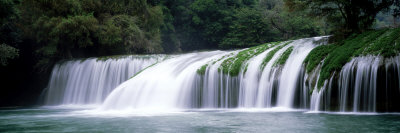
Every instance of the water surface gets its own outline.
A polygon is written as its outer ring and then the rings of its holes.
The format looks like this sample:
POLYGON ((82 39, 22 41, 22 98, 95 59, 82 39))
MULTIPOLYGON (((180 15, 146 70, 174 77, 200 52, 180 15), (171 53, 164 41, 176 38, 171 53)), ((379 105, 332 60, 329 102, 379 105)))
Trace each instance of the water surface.
POLYGON ((225 110, 186 110, 174 112, 160 113, 147 113, 143 112, 123 113, 112 113, 106 114, 89 110, 69 108, 45 108, 16 109, 4 109, 0 110, 0 132, 400 132, 400 114, 347 114, 325 113, 312 113, 301 111, 294 111, 278 112, 267 110, 243 110, 239 109, 225 110))

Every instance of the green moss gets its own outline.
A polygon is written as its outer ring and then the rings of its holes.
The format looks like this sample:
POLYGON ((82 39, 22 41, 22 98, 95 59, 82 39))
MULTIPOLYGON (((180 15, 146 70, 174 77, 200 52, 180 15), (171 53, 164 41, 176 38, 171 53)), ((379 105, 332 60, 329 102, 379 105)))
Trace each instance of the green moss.
POLYGON ((260 67, 261 70, 264 69, 264 68, 266 65, 273 57, 276 53, 277 52, 285 46, 291 43, 293 41, 289 41, 284 44, 279 46, 278 46, 274 49, 270 51, 264 59, 260 67))
POLYGON ((400 28, 392 30, 388 30, 386 33, 376 40, 368 47, 363 51, 362 52, 363 55, 370 54, 376 55, 380 55, 386 57, 396 56, 399 53, 400 49, 399 45, 400 39, 400 28))
POLYGON ((249 64, 246 64, 246 65, 243 72, 245 74, 247 72, 249 64))
POLYGON ((325 47, 327 48, 319 48, 309 54, 306 61, 307 65, 307 71, 311 71, 315 66, 315 65, 319 63, 315 60, 322 61, 326 55, 326 57, 322 66, 318 83, 318 88, 322 87, 324 81, 328 79, 336 71, 340 71, 344 65, 348 62, 354 57, 366 55, 380 55, 384 57, 389 57, 398 55, 400 51, 400 45, 399 47, 400 37, 400 28, 394 29, 387 29, 368 31, 361 34, 355 34, 345 40, 329 45, 335 45, 337 46, 318 46, 321 47, 325 47), (332 47, 333 48, 327 51, 328 47, 332 47))
POLYGON ((292 46, 290 47, 282 53, 282 55, 278 58, 274 64, 274 66, 280 65, 284 65, 292 52, 294 47, 292 46))
POLYGON ((197 74, 202 75, 204 75, 208 66, 208 64, 203 65, 202 67, 197 70, 197 74))
POLYGON ((220 71, 222 70, 224 74, 228 74, 232 76, 237 76, 239 73, 241 69, 244 62, 255 56, 260 54, 266 50, 278 44, 279 44, 279 42, 275 42, 273 43, 265 44, 249 48, 239 52, 236 56, 228 58, 229 59, 224 60, 219 68, 219 72, 220 71))
POLYGON ((220 58, 216 60, 213 60, 209 62, 206 64, 205 64, 199 68, 198 67, 197 74, 204 75, 206 70, 210 63, 213 65, 217 62, 222 60, 229 56, 232 56, 233 54, 232 52, 231 54, 225 55, 220 58))
POLYGON ((304 62, 306 63, 306 68, 308 73, 315 69, 316 65, 317 67, 319 63, 321 63, 324 58, 331 52, 338 47, 338 45, 332 44, 328 45, 322 45, 315 48, 309 53, 304 62))

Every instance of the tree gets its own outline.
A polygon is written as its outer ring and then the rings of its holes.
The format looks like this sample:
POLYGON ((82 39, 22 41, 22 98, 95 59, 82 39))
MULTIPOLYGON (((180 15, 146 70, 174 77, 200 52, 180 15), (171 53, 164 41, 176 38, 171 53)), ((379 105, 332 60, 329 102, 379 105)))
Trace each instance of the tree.
POLYGON ((20 41, 19 31, 15 23, 19 18, 19 12, 15 5, 17 5, 19 1, 13 0, 0 0, 0 64, 3 66, 7 65, 9 60, 15 58, 19 56, 18 49, 15 48, 16 46, 20 41))
POLYGON ((234 11, 233 19, 232 23, 229 27, 229 31, 223 39, 219 46, 219 47, 224 48, 234 48, 247 47, 273 41, 276 35, 272 31, 271 27, 266 19, 263 19, 261 12, 251 8, 241 8, 234 11))
POLYGON ((308 12, 304 10, 304 11, 289 12, 288 7, 284 6, 284 2, 279 0, 261 0, 258 8, 262 11, 263 19, 268 22, 268 28, 272 30, 269 36, 274 40, 285 40, 303 38, 329 34, 330 30, 329 26, 324 23, 324 20, 318 19, 313 18, 306 15, 308 12))
POLYGON ((1 44, 0 47, 0 63, 2 66, 6 66, 8 64, 8 60, 11 59, 13 59, 19 56, 18 52, 19 50, 10 46, 9 46, 5 44, 1 44))
POLYGON ((163 24, 163 11, 156 0, 147 2, 146 0, 63 0, 59 1, 37 0, 23 0, 20 5, 21 15, 20 22, 24 32, 25 39, 31 40, 37 57, 39 60, 37 66, 46 68, 50 68, 55 62, 62 59, 81 58, 96 56, 123 54, 160 53, 164 50, 161 46, 161 33, 160 28, 163 24))
POLYGON ((394 26, 398 26, 399 25, 395 22, 398 20, 399 20, 400 14, 400 0, 399 0, 395 1, 394 6, 392 6, 393 10, 393 12, 392 13, 394 26))
POLYGON ((370 28, 375 20, 376 15, 380 12, 385 12, 389 11, 392 6, 399 2, 399 0, 285 0, 285 4, 293 11, 304 10, 311 10, 309 15, 316 17, 326 17, 329 22, 337 26, 337 30, 345 34, 345 37, 348 33, 361 32, 370 28))

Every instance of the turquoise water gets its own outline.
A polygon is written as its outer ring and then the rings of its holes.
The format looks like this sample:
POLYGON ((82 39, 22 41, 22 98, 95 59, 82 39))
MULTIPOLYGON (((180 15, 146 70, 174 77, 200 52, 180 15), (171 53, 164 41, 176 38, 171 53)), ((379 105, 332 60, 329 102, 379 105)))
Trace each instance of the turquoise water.
POLYGON ((31 108, 27 109, 0 109, 0 132, 175 132, 272 132, 400 132, 400 114, 344 114, 322 113, 310 113, 301 111, 279 112, 260 110, 187 110, 175 112, 147 114, 148 113, 112 114, 105 114, 94 111, 81 109, 51 108, 31 108))

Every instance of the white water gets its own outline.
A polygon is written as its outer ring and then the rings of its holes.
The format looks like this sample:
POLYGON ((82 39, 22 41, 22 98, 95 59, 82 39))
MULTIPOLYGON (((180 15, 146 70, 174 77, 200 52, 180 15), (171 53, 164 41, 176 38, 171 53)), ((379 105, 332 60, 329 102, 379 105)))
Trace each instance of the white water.
MULTIPOLYGON (((315 46, 313 43, 314 40, 299 40, 292 43, 291 44, 291 45, 295 46, 285 65, 282 70, 282 73, 280 79, 278 95, 278 106, 290 108, 293 106, 293 101, 295 90, 296 84, 298 80, 302 65, 304 60, 309 53, 315 46)), ((322 38, 320 38, 316 38, 316 40, 318 40, 322 38)))
POLYGON ((101 104, 103 101, 113 89, 121 83, 125 81, 136 73, 150 65, 155 63, 161 59, 161 56, 129 56, 119 59, 98 60, 93 58, 85 60, 68 61, 55 66, 52 72, 45 99, 45 105, 76 104, 101 104))
MULTIPOLYGON (((324 109, 333 106, 339 107, 337 111, 344 112, 377 112, 377 106, 378 98, 377 100, 378 91, 384 94, 385 99, 380 99, 381 103, 389 104, 387 102, 396 103, 395 98, 391 97, 392 100, 388 100, 390 95, 396 96, 400 94, 400 92, 391 90, 392 89, 397 89, 392 87, 399 87, 399 82, 395 81, 390 78, 399 78, 400 75, 393 76, 387 77, 392 74, 387 71, 393 69, 398 72, 399 68, 400 56, 385 59, 385 58, 378 56, 365 56, 363 57, 358 57, 354 58, 344 66, 339 75, 337 83, 333 83, 332 79, 334 78, 332 76, 327 86, 326 84, 322 87, 320 92, 317 92, 314 90, 311 103, 312 104, 311 109, 315 111, 324 110, 330 110, 328 109, 324 109), (337 94, 332 94, 332 85, 337 84, 338 86, 337 94), (380 74, 382 75, 386 75, 386 79, 378 80, 385 77, 379 76, 379 70, 380 68, 385 70, 386 72, 380 74), (334 100, 339 104, 330 103, 334 100), (320 105, 324 105, 324 108, 319 107, 320 105), (337 97, 337 99, 332 99, 331 97, 337 97), (324 101, 324 103, 320 104, 320 101, 324 101), (379 67, 383 65, 386 67, 379 67)), ((387 108, 388 105, 380 105, 387 108)))
MULTIPOLYGON (((260 95, 261 91, 271 90, 273 86, 261 84, 266 77, 273 79, 267 75, 261 76, 265 73, 259 69, 265 57, 275 46, 250 59, 243 66, 238 77, 233 77, 220 73, 223 71, 218 71, 219 67, 223 60, 218 59, 236 55, 238 51, 228 52, 218 51, 183 54, 160 63, 144 71, 135 77, 122 84, 113 91, 108 97, 100 109, 107 110, 146 109, 153 109, 168 110, 182 108, 205 108, 238 107, 245 108, 266 107, 265 103, 270 103, 264 99, 271 96, 260 95), (209 64, 204 76, 199 76, 196 72, 203 64, 209 64), (248 63, 247 70, 244 74, 245 67, 248 63), (260 83, 262 88, 259 87, 260 83)), ((282 71, 282 73, 276 73, 280 79, 278 100, 280 103, 278 107, 292 108, 294 98, 288 98, 294 95, 297 82, 303 61, 308 54, 315 46, 313 42, 322 38, 312 38, 294 41, 278 51, 267 65, 263 71, 275 70, 275 72, 282 71), (285 65, 281 66, 273 66, 276 60, 285 50, 294 45, 293 53, 289 56, 285 65)))
MULTIPOLYGON (((55 66, 50 82, 46 100, 47 105, 70 104, 102 104, 99 110, 116 110, 157 111, 176 110, 198 108, 209 109, 214 108, 264 109, 264 108, 284 110, 291 110, 296 108, 314 111, 369 112, 377 112, 378 102, 385 103, 385 98, 379 102, 378 89, 385 90, 386 97, 396 97, 400 92, 400 87, 397 92, 390 91, 394 87, 398 87, 400 80, 400 56, 386 59, 376 56, 356 57, 345 65, 341 71, 332 75, 322 88, 318 88, 317 85, 322 64, 318 65, 315 70, 306 74, 303 61, 312 49, 318 45, 314 41, 321 41, 324 37, 311 38, 296 40, 284 46, 285 42, 272 47, 249 59, 244 62, 238 76, 232 76, 228 74, 224 74, 221 65, 226 59, 234 57, 242 50, 232 51, 218 51, 202 52, 174 55, 168 59, 161 62, 161 57, 143 58, 125 58, 118 60, 96 61, 96 59, 90 59, 82 62, 78 61, 71 61, 55 66), (276 65, 276 62, 287 49, 293 46, 293 50, 284 65, 276 65), (379 88, 379 69, 386 69, 386 84, 383 88, 379 88), (280 47, 263 69, 260 67, 268 54, 278 47, 280 47), (159 62, 143 71, 133 78, 127 79, 136 73, 159 60, 159 62), (204 75, 198 74, 197 70, 207 63, 204 75), (395 72, 395 82, 391 80, 395 72)), ((387 98, 386 103, 395 104, 387 98)))
POLYGON ((361 57, 355 58, 344 66, 340 74, 339 83, 339 89, 340 93, 339 94, 341 106, 340 104, 340 111, 347 111, 349 105, 348 101, 352 106, 352 112, 358 112, 361 107, 364 111, 371 112, 375 112, 376 106, 377 73, 379 65, 382 63, 383 58, 377 57, 368 56, 366 57, 361 57), (348 91, 353 87, 353 93, 348 91), (359 102, 363 99, 363 103, 359 102))
POLYGON ((276 61, 284 51, 285 51, 291 46, 286 46, 284 47, 275 53, 275 54, 269 62, 265 66, 261 75, 260 81, 258 87, 259 92, 257 94, 257 102, 256 107, 261 108, 268 107, 266 108, 271 108, 272 106, 272 100, 273 92, 274 82, 276 78, 279 78, 279 68, 276 68, 273 66, 276 61))
POLYGON ((248 63, 247 69, 246 73, 241 75, 240 93, 239 98, 240 104, 239 106, 244 108, 249 107, 254 107, 256 103, 258 100, 257 96, 258 92, 258 88, 261 71, 259 68, 263 61, 263 60, 266 56, 272 49, 270 49, 251 59, 248 63))
MULTIPOLYGON (((228 80, 224 80, 226 76, 224 75, 223 75, 222 71, 217 71, 224 60, 225 59, 231 57, 237 54, 240 51, 233 51, 235 52, 228 53, 223 56, 221 60, 216 60, 215 63, 212 60, 209 64, 208 62, 209 67, 207 67, 206 72, 203 78, 203 82, 200 81, 202 77, 198 76, 197 79, 198 77, 197 83, 203 85, 202 90, 203 88, 203 91, 199 93, 202 94, 203 99, 202 97, 201 103, 204 104, 200 107, 205 108, 216 108, 220 107, 227 108, 229 104, 228 101, 230 100, 226 99, 229 97, 227 95, 229 94, 228 89, 225 88, 226 92, 223 92, 224 84, 224 82, 229 82, 228 80), (226 97, 223 99, 218 99, 221 97, 226 97)), ((225 86, 229 88, 229 85, 225 86)))
POLYGON ((134 78, 131 79, 117 87, 108 97, 101 108, 104 109, 117 109, 121 110, 128 109, 153 109, 157 110, 159 109, 166 110, 170 109, 181 108, 185 106, 185 104, 189 98, 184 94, 189 94, 194 84, 197 69, 213 59, 217 59, 223 56, 227 52, 217 51, 212 52, 207 52, 193 53, 181 55, 158 64, 146 70, 139 74, 134 78))

